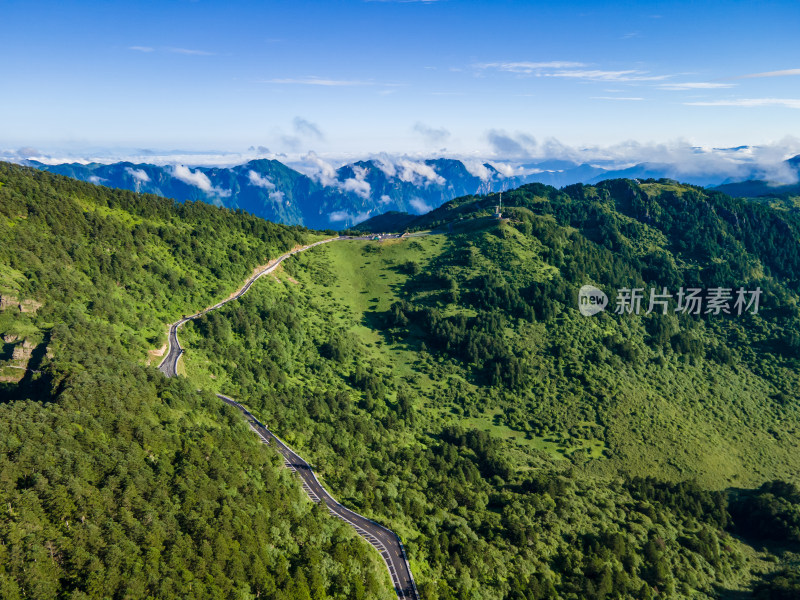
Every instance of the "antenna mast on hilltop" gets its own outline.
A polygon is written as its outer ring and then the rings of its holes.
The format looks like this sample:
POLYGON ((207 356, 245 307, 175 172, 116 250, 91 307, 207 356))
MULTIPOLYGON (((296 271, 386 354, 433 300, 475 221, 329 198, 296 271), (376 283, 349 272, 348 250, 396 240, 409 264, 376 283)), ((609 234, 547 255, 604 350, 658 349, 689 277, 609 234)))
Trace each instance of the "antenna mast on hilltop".
POLYGON ((494 216, 495 219, 502 219, 502 192, 500 192, 499 197, 499 205, 495 207, 495 211, 494 216))

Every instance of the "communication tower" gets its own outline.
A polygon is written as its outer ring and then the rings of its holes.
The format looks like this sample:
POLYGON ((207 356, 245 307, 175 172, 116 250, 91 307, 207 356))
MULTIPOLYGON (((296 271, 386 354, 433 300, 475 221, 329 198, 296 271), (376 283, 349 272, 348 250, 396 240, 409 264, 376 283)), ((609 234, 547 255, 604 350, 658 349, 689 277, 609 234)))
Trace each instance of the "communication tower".
POLYGON ((499 197, 499 205, 495 206, 495 210, 494 217, 496 219, 502 219, 502 192, 500 192, 499 197))

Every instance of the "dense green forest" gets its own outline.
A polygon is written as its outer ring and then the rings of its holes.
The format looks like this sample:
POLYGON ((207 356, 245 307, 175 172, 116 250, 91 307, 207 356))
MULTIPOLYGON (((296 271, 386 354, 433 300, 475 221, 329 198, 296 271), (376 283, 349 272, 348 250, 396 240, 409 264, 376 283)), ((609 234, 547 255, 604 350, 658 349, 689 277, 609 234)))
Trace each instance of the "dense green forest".
POLYGON ((145 358, 165 341, 166 323, 229 296, 260 263, 318 236, 307 230, 274 225, 240 212, 109 189, 0 163, 0 529, 0 598, 198 598, 351 599, 394 598, 384 564, 369 546, 307 499, 280 462, 211 391, 233 395, 310 460, 337 499, 398 531, 406 545, 423 600, 650 598, 796 598, 800 592, 800 531, 797 286, 800 281, 800 223, 794 213, 669 182, 612 181, 560 190, 535 184, 503 194, 510 207, 501 222, 490 218, 495 197, 462 197, 407 225, 436 230, 436 235, 385 242, 336 242, 296 256, 242 297, 182 329, 187 377, 167 380, 145 358), (613 302, 620 287, 761 287, 764 296, 758 314, 663 314, 579 315, 577 289, 588 282, 604 290, 613 302))
POLYGON ((305 230, 274 225, 242 213, 104 188, 0 162, 0 334, 2 338, 0 397, 0 597, 4 599, 267 598, 294 600, 313 598, 393 598, 384 566, 377 555, 346 526, 311 504, 274 454, 260 445, 235 411, 182 378, 167 380, 153 367, 143 366, 148 349, 165 341, 165 323, 229 295, 259 263, 315 237, 305 230))
POLYGON ((377 243, 341 242, 292 258, 281 274, 246 297, 186 327, 188 375, 200 384, 236 395, 309 458, 339 498, 402 534, 424 598, 558 598, 735 597, 784 598, 797 594, 798 443, 797 296, 800 261, 800 225, 792 214, 671 182, 610 181, 591 187, 526 186, 503 196, 511 206, 499 223, 490 217, 495 198, 469 197, 455 200, 416 222, 441 233, 426 237, 377 243), (741 287, 764 291, 758 313, 676 314, 674 300, 666 314, 616 315, 612 309, 590 319, 577 313, 577 289, 588 282, 605 290, 613 302, 618 288, 741 287))

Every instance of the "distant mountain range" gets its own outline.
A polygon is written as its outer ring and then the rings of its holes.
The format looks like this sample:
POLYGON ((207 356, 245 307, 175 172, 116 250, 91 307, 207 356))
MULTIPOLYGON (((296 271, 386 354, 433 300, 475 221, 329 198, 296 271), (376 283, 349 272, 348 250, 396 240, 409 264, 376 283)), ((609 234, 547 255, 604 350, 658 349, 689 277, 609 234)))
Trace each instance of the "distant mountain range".
POLYGON ((27 161, 30 166, 97 184, 171 197, 180 201, 201 200, 221 206, 240 209, 272 221, 288 224, 300 224, 313 228, 345 228, 374 215, 393 210, 418 214, 425 213, 451 199, 466 194, 486 192, 524 183, 520 178, 503 178, 490 164, 483 167, 481 177, 471 174, 461 161, 445 159, 418 161, 403 160, 390 164, 372 160, 352 163, 335 170, 323 168, 315 177, 305 175, 276 160, 259 159, 231 168, 208 167, 162 166, 124 162, 109 164, 92 163, 48 165, 34 161, 27 161))
MULTIPOLYGON (((124 162, 110 164, 92 163, 87 164, 73 163, 50 165, 31 160, 26 162, 29 166, 102 185, 175 198, 180 201, 199 200, 231 208, 238 208, 271 221, 288 224, 299 224, 318 229, 342 229, 386 212, 393 211, 415 215, 423 214, 456 197, 471 194, 482 194, 516 188, 522 184, 537 182, 559 187, 576 183, 591 184, 614 178, 647 179, 669 178, 701 186, 725 185, 721 190, 733 195, 752 196, 774 193, 778 188, 758 179, 759 173, 755 166, 741 178, 742 183, 732 182, 728 174, 712 170, 688 175, 673 164, 642 163, 623 169, 558 160, 551 160, 521 164, 510 170, 506 165, 486 163, 474 165, 451 159, 414 160, 402 158, 391 161, 376 159, 355 162, 335 169, 320 160, 318 173, 306 175, 276 160, 258 159, 233 167, 195 167, 124 162)), ((794 172, 800 172, 800 155, 785 162, 794 172)))
MULTIPOLYGON (((777 185, 771 182, 759 179, 751 179, 746 181, 736 182, 730 182, 712 188, 735 197, 748 197, 752 198, 765 197, 793 197, 800 196, 800 183, 781 185, 777 185)), ((786 161, 785 164, 800 175, 800 154, 786 161)))

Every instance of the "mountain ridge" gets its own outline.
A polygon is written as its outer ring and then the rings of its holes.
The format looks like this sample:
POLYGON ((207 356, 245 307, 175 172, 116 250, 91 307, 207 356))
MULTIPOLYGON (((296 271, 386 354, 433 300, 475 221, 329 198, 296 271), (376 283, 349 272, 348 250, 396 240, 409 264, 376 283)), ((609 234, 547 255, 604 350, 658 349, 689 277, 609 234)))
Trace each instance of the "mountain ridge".
MULTIPOLYGON (((743 183, 732 182, 730 176, 712 169, 687 175, 676 165, 654 162, 643 162, 622 169, 558 159, 524 163, 512 169, 500 168, 488 162, 469 163, 449 158, 412 159, 408 158, 359 160, 336 168, 314 155, 309 156, 317 173, 306 174, 274 159, 259 158, 231 167, 160 165, 122 161, 115 163, 66 163, 50 165, 32 160, 26 161, 29 166, 96 184, 170 197, 180 201, 201 200, 219 206, 243 210, 265 219, 284 224, 297 224, 319 229, 344 229, 382 213, 396 211, 419 215, 426 213, 457 197, 512 189, 528 183, 539 183, 560 187, 578 183, 591 184, 614 178, 647 179, 679 179, 695 185, 733 185, 729 192, 738 196, 738 189, 755 190, 754 196, 774 191, 770 183, 753 184, 765 175, 753 165, 740 177, 743 183)), ((789 172, 799 173, 800 156, 783 162, 789 172)))

